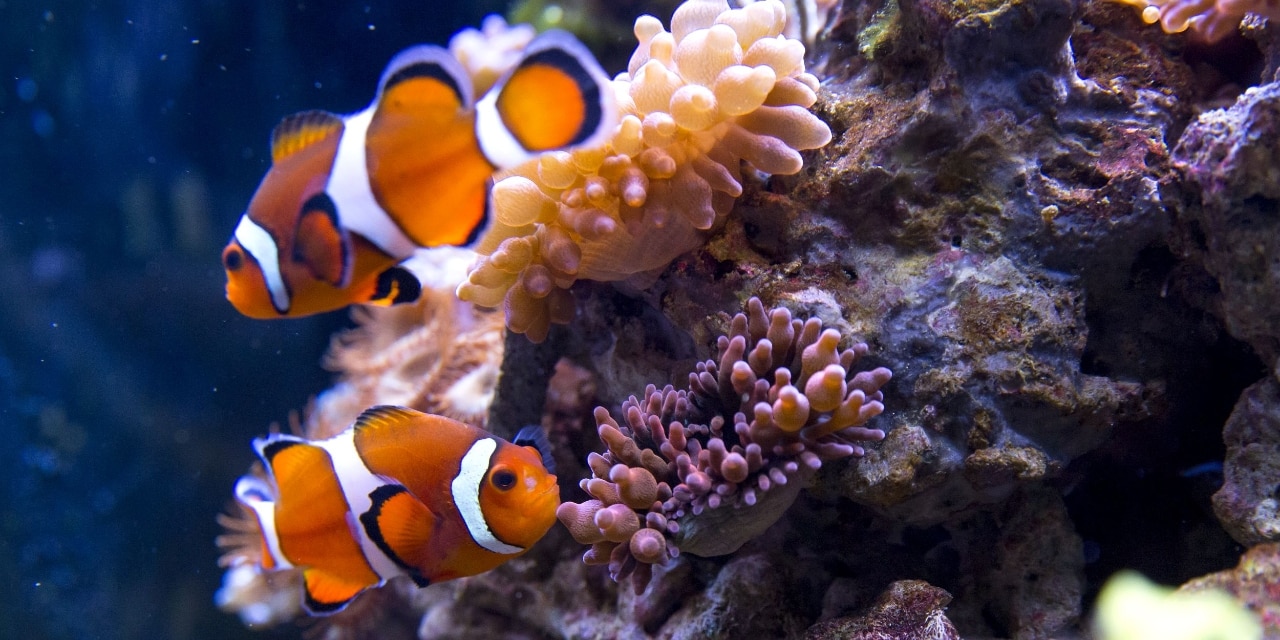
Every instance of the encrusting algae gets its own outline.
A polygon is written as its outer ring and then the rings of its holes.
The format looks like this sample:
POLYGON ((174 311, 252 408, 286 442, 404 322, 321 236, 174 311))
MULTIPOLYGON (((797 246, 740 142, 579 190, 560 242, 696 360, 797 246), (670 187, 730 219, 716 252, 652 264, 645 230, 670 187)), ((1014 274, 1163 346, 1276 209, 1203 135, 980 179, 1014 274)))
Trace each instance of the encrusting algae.
POLYGON ((625 72, 612 81, 623 118, 610 142, 602 148, 549 153, 508 173, 492 188, 492 224, 477 246, 481 259, 458 290, 459 297, 479 305, 504 308, 508 328, 538 342, 545 338, 551 323, 568 323, 575 310, 567 289, 579 279, 644 283, 678 256, 700 245, 742 192, 742 162, 769 174, 796 174, 803 166, 800 150, 820 148, 832 139, 828 126, 807 110, 816 102, 817 78, 805 71, 803 43, 781 35, 788 18, 782 2, 770 0, 731 10, 724 0, 690 0, 675 10, 669 31, 653 16, 643 16, 634 23, 638 46, 625 72))
POLYGON ((749 299, 746 312, 733 317, 728 335, 718 338, 718 359, 701 362, 689 377, 689 391, 649 386, 640 400, 633 396, 623 403, 617 420, 602 406, 595 411, 599 437, 608 450, 587 459, 594 476, 580 484, 593 498, 582 503, 563 502, 556 514, 579 543, 592 545, 582 559, 589 564, 607 564, 615 581, 633 574, 637 594, 648 585, 653 567, 683 552, 704 556, 728 555, 779 519, 823 462, 864 455, 860 442, 883 440, 884 431, 864 426, 884 410, 881 388, 893 375, 886 367, 856 372, 853 367, 869 350, 864 342, 839 350, 842 337, 835 329, 823 329, 821 319, 795 320, 785 307, 766 311, 758 297, 749 299))

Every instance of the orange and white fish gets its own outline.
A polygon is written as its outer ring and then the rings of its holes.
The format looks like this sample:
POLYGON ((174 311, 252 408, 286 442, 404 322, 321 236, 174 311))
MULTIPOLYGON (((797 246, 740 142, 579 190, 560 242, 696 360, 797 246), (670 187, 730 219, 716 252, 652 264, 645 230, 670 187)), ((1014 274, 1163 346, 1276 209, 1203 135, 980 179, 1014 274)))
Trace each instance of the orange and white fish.
POLYGON ((476 102, 471 78, 446 49, 424 44, 397 54, 383 73, 375 99, 367 109, 348 117, 312 110, 286 118, 272 131, 272 164, 222 254, 228 299, 243 315, 263 319, 309 315, 359 303, 389 304, 414 300, 420 292, 419 281, 399 264, 420 247, 471 244, 486 225, 488 184, 495 169, 514 167, 547 150, 598 145, 612 132, 619 118, 610 82, 588 50, 567 32, 549 31, 528 44, 519 62, 476 102))
POLYGON ((340 610, 360 592, 406 574, 419 586, 485 572, 525 552, 551 529, 560 500, 556 478, 548 469, 550 458, 544 433, 537 426, 523 429, 512 444, 471 425, 401 407, 381 406, 366 410, 349 429, 329 439, 315 442, 279 433, 253 442, 269 473, 269 482, 252 475, 240 478, 235 489, 236 498, 255 513, 262 533, 262 569, 302 568, 306 609, 313 614, 329 614, 340 610))

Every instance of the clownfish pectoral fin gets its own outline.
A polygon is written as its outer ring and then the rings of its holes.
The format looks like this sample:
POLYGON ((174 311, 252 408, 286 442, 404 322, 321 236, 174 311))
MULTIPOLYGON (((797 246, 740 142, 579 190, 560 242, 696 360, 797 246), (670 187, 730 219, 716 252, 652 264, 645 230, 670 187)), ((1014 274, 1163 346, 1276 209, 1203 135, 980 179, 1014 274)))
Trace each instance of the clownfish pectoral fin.
POLYGON ((278 163, 283 159, 324 139, 343 128, 343 120, 338 115, 323 111, 314 110, 302 112, 286 117, 273 129, 271 142, 272 158, 273 163, 278 163))
POLYGON ((353 256, 350 236, 340 224, 336 207, 327 194, 319 193, 307 200, 297 221, 293 259, 304 264, 315 278, 337 288, 345 286, 350 273, 353 256))
POLYGON ((380 110, 407 112, 435 111, 441 109, 448 111, 469 110, 472 106, 472 81, 460 63, 445 49, 431 45, 418 45, 402 51, 391 60, 383 73, 375 102, 380 110))
POLYGON ((340 611, 364 589, 377 585, 358 582, 343 578, 330 572, 315 568, 308 568, 303 571, 304 585, 304 606, 312 615, 327 615, 340 611))
POLYGON ((401 266, 397 265, 390 268, 378 275, 374 292, 367 303, 385 306, 389 305, 413 302, 419 299, 421 292, 421 285, 418 279, 413 273, 401 266))
POLYGON ((541 457, 542 464, 548 473, 555 475, 555 465, 551 443, 542 427, 538 425, 529 425, 519 430, 512 441, 513 444, 530 447, 536 450, 541 457))
POLYGON ((502 77, 477 105, 477 135, 484 154, 494 165, 503 168, 514 167, 541 152, 568 147, 598 145, 614 131, 618 120, 613 87, 596 60, 583 44, 566 32, 552 30, 544 33, 527 46, 519 63, 502 77))
POLYGON ((370 493, 371 505, 370 510, 360 516, 361 523, 369 537, 385 555, 406 571, 420 588, 430 582, 421 572, 421 567, 428 566, 432 536, 438 525, 439 518, 401 485, 382 485, 370 493))

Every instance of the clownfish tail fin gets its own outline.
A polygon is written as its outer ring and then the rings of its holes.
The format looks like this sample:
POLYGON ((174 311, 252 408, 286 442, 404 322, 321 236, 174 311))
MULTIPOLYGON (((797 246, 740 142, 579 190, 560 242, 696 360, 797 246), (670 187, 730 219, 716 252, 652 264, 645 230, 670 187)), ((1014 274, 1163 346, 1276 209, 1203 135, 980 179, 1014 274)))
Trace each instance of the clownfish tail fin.
POLYGON ((260 478, 250 475, 241 477, 237 482, 234 491, 235 498, 252 512, 258 524, 261 559, 259 563, 262 568, 268 570, 287 567, 291 565, 279 552, 278 536, 274 518, 275 496, 270 486, 260 478))
POLYGON ((375 103, 380 106, 391 104, 396 108, 411 110, 415 108, 433 108, 446 105, 459 110, 469 110, 474 104, 472 80, 460 63, 446 50, 436 45, 417 45, 401 51, 388 64, 381 77, 375 103))
POLYGON ((512 441, 515 445, 532 447, 540 454, 542 463, 548 473, 555 475, 555 464, 552 447, 550 441, 542 427, 538 425, 529 425, 519 430, 512 441))
POLYGON ((527 46, 520 61, 500 79, 477 104, 477 134, 482 150, 491 163, 501 168, 515 167, 542 152, 570 147, 587 147, 601 145, 615 129, 619 118, 611 82, 585 45, 566 32, 553 30, 542 34, 527 46))

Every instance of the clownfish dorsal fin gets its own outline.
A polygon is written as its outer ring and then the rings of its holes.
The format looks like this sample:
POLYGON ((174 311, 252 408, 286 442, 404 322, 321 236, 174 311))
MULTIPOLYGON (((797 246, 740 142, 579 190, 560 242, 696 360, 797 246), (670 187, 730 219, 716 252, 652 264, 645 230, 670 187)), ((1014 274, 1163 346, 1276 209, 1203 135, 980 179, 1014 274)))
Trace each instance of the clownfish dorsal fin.
POLYGON ((472 81, 460 63, 445 49, 432 45, 418 45, 400 52, 388 64, 380 80, 376 103, 379 109, 409 112, 440 109, 456 111, 469 110, 473 103, 472 81))
POLYGON ((512 441, 513 444, 530 447, 537 451, 541 458, 542 463, 546 471, 551 474, 555 474, 555 465, 552 446, 545 432, 540 425, 529 425, 519 430, 512 441))
POLYGON ((424 415, 422 412, 400 406, 386 405, 379 405, 367 409, 358 416, 353 426, 358 431, 374 431, 396 427, 424 415))
POLYGON ((419 587, 426 586, 430 582, 422 573, 422 568, 430 565, 428 554, 433 536, 440 519, 401 485, 382 485, 369 494, 372 504, 369 510, 359 517, 369 537, 390 559, 407 572, 419 587))
POLYGON ((283 119, 272 131, 271 146, 273 163, 278 163, 285 158, 326 138, 343 127, 343 122, 340 116, 325 111, 313 110, 294 114, 283 119))
POLYGON ((304 606, 312 615, 327 615, 340 611, 362 591, 372 585, 342 578, 334 573, 315 568, 308 568, 303 571, 304 585, 304 606))
POLYGON ((477 133, 483 152, 490 162, 501 168, 514 167, 542 152, 566 147, 593 146, 603 143, 616 127, 619 118, 612 84, 588 49, 568 32, 552 30, 540 35, 526 47, 521 60, 499 80, 477 105, 477 133))
POLYGON ((335 205, 328 195, 320 193, 312 197, 304 204, 295 229, 294 260, 303 263, 315 278, 336 287, 345 286, 350 272, 353 253, 349 235, 340 223, 335 205))
POLYGON ((382 272, 378 276, 374 292, 367 302, 371 304, 383 306, 413 302, 419 299, 422 291, 421 284, 417 277, 410 271, 402 266, 396 265, 382 272))

